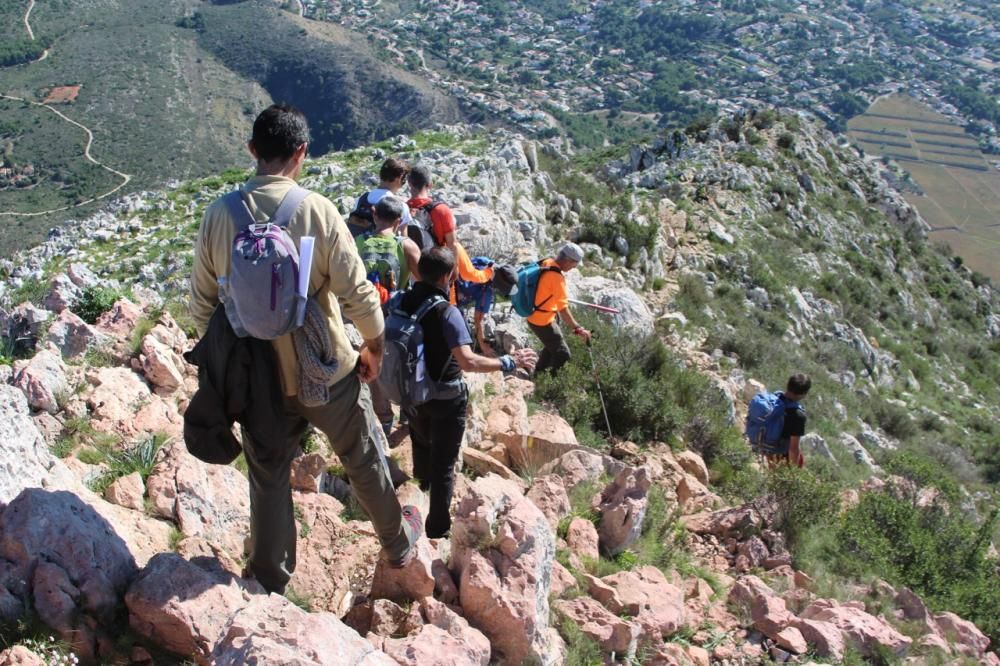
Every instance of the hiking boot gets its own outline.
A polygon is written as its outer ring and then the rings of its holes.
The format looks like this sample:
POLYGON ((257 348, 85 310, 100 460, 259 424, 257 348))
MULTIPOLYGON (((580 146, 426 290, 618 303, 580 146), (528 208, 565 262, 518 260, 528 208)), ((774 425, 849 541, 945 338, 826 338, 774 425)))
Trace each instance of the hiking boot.
POLYGON ((398 560, 389 560, 388 562, 391 568, 405 568, 413 559, 416 552, 415 544, 423 534, 423 519, 418 507, 411 505, 402 506, 402 514, 404 530, 407 534, 409 545, 407 552, 398 560))

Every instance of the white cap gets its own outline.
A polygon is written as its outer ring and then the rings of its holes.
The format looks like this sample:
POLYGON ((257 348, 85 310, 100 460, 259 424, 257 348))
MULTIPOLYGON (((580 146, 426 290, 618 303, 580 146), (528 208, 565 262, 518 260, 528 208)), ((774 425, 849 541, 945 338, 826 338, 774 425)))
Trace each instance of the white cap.
POLYGON ((568 242, 559 249, 558 258, 562 258, 580 263, 583 259, 583 252, 580 246, 572 242, 568 242))

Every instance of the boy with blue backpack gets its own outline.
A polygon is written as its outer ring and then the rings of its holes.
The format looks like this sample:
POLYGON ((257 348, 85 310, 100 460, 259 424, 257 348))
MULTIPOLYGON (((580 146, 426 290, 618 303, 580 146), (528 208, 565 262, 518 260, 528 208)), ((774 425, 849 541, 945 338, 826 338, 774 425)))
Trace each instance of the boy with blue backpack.
POLYGON ((752 449, 757 453, 766 457, 770 466, 785 462, 800 467, 804 467, 804 459, 799 446, 800 438, 805 434, 806 414, 800 403, 808 393, 811 387, 811 380, 806 374, 798 373, 789 378, 784 392, 759 393, 749 402, 745 431, 752 449))
POLYGON ((472 340, 464 319, 458 309, 449 303, 449 289, 457 271, 455 255, 447 247, 435 247, 422 253, 419 263, 420 281, 390 302, 390 313, 386 328, 386 355, 379 379, 380 388, 408 415, 413 455, 413 470, 422 490, 430 491, 430 504, 425 527, 428 538, 442 538, 449 534, 451 523, 449 510, 454 486, 454 469, 464 436, 468 404, 468 392, 462 372, 502 372, 509 375, 519 368, 531 371, 538 356, 530 349, 520 349, 499 358, 490 358, 476 354, 471 349, 472 340))

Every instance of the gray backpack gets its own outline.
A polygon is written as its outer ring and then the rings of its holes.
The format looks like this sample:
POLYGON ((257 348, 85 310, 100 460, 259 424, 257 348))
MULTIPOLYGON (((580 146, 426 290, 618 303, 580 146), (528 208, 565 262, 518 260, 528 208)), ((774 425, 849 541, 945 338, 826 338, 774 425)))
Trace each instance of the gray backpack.
POLYGON ((263 223, 258 223, 247 206, 240 189, 223 197, 233 218, 237 232, 233 242, 229 274, 227 280, 220 280, 220 291, 227 315, 235 333, 240 337, 251 337, 268 340, 282 336, 298 327, 300 309, 305 306, 305 298, 297 294, 299 256, 296 244, 287 231, 287 226, 302 201, 310 194, 309 190, 294 185, 281 202, 272 218, 263 223))
POLYGON ((425 364, 423 331, 421 321, 432 309, 448 301, 438 295, 429 297, 411 314, 400 307, 405 292, 399 292, 386 304, 389 312, 385 326, 385 351, 380 374, 378 378, 379 386, 390 400, 404 409, 413 408, 433 399, 449 399, 460 395, 465 383, 460 379, 450 382, 442 382, 433 379, 425 364))

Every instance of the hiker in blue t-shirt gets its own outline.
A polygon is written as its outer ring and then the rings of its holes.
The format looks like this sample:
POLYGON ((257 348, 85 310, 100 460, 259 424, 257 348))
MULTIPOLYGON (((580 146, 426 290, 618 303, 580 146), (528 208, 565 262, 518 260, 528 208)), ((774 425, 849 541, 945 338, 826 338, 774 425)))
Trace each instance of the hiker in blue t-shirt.
MULTIPOLYGON (((778 450, 772 455, 768 456, 769 464, 774 464, 780 462, 800 467, 804 466, 804 459, 799 446, 800 438, 805 434, 806 416, 804 409, 798 406, 785 408, 784 422, 778 450)), ((798 373, 790 377, 787 383, 785 391, 781 394, 783 401, 793 401, 798 404, 805 398, 811 387, 811 380, 806 374, 798 373)))

